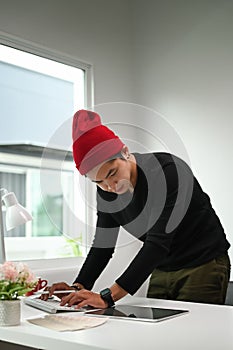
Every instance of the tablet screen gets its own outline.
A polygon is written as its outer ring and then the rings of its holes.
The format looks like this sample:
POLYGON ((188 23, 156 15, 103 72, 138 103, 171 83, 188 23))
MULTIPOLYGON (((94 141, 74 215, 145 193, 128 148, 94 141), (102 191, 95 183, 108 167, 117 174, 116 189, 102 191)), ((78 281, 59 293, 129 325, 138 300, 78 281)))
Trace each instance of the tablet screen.
POLYGON ((152 307, 135 306, 129 305, 118 305, 112 308, 102 309, 91 311, 86 311, 85 313, 86 315, 105 316, 122 319, 128 319, 145 321, 150 322, 156 322, 160 321, 177 316, 181 315, 188 312, 188 310, 182 310, 162 308, 152 307))

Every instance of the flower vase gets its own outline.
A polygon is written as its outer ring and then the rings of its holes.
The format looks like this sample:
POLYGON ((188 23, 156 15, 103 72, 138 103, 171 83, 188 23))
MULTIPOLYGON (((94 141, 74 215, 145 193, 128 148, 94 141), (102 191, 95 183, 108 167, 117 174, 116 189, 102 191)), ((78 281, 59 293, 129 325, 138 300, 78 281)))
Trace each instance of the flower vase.
POLYGON ((21 309, 20 308, 20 299, 16 299, 18 300, 0 300, 0 326, 15 326, 20 324, 21 309))

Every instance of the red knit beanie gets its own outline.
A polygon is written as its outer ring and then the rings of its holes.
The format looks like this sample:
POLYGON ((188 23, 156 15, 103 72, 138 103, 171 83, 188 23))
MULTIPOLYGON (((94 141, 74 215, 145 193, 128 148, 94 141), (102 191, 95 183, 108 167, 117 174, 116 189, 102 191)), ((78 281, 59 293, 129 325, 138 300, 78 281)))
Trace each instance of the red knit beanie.
POLYGON ((77 168, 82 176, 88 172, 96 166, 107 160, 122 150, 124 144, 114 132, 102 124, 100 116, 96 113, 91 111, 85 110, 79 110, 74 114, 73 121, 72 131, 73 143, 73 157, 77 168))

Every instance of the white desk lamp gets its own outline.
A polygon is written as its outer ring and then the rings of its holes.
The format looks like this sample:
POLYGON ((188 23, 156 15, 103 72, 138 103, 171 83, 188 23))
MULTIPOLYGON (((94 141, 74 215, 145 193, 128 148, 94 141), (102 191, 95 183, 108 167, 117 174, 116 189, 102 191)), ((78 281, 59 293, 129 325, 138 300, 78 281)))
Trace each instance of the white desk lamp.
POLYGON ((4 202, 6 209, 6 227, 7 231, 8 231, 14 228, 31 220, 32 220, 32 217, 30 213, 21 205, 19 203, 14 193, 12 192, 8 192, 6 189, 2 188, 0 190, 0 263, 1 263, 5 262, 6 258, 5 254, 4 235, 3 213, 2 206, 2 202, 4 202))

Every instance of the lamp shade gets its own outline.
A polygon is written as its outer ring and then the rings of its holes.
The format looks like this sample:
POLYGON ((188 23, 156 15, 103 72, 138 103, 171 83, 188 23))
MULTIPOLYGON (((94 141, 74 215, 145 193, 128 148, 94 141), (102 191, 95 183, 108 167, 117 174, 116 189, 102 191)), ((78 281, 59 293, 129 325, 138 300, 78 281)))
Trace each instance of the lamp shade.
POLYGON ((10 230, 31 220, 32 220, 32 217, 30 213, 21 205, 19 203, 14 193, 13 192, 9 192, 2 197, 3 202, 5 203, 6 209, 6 226, 7 230, 10 230))

